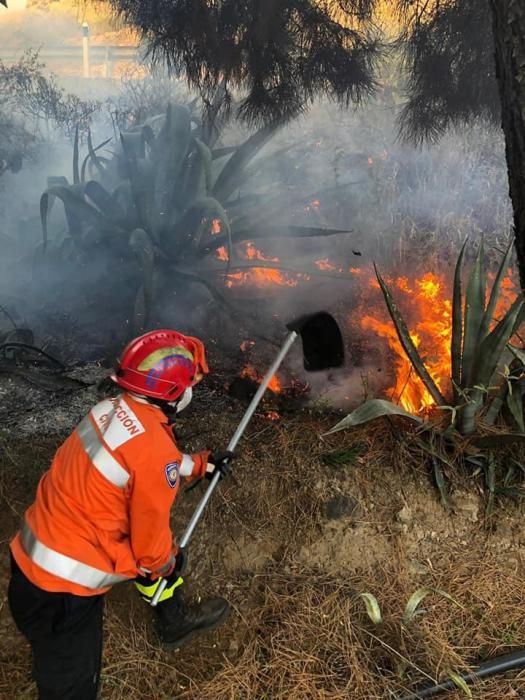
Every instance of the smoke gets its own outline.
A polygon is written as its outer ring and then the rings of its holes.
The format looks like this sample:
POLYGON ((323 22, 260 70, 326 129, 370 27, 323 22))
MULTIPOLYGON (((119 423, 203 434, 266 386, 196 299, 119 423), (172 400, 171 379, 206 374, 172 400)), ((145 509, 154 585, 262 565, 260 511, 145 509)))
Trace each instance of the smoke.
MULTIPOLYGON (((387 91, 360 109, 342 110, 329 104, 318 104, 306 115, 281 130, 253 163, 265 163, 244 186, 240 195, 257 194, 269 203, 265 223, 345 229, 352 232, 326 237, 254 241, 260 251, 268 258, 278 258, 282 276, 298 282, 296 286, 278 285, 221 287, 221 277, 212 271, 224 271, 224 263, 209 259, 209 275, 235 310, 233 314, 224 311, 204 287, 189 288, 186 296, 164 289, 156 301, 153 325, 171 325, 213 340, 223 349, 235 347, 245 338, 256 338, 262 365, 275 347, 259 339, 282 337, 287 320, 323 308, 335 314, 344 329, 349 351, 346 368, 308 379, 315 395, 334 403, 357 402, 388 382, 388 352, 361 332, 358 316, 369 302, 362 279, 373 276, 373 261, 392 276, 426 268, 450 274, 454 253, 467 235, 475 243, 483 234, 490 250, 509 235, 511 219, 503 140, 499 131, 480 121, 446 135, 438 144, 418 148, 398 140, 396 122, 399 104, 387 91), (281 195, 286 205, 274 214, 271 204, 281 195)), ((44 337, 54 336, 57 346, 75 345, 72 356, 78 359, 114 351, 129 334, 135 294, 136 274, 117 266, 109 267, 102 253, 83 260, 74 252, 49 257, 44 266, 35 264, 35 257, 42 254, 39 201, 49 175, 72 176, 72 142, 62 134, 42 129, 33 162, 26 162, 19 173, 6 173, 0 177, 0 239, 2 247, 0 303, 44 337), (82 335, 82 343, 71 342, 74 334, 82 335)), ((100 109, 93 117, 92 127, 95 143, 115 136, 116 128, 158 113, 169 98, 189 99, 180 83, 157 76, 152 80, 66 82, 67 89, 100 101, 100 109)), ((59 248, 68 231, 61 202, 55 202, 49 224, 50 235, 59 248)), ((223 132, 222 145, 238 144, 249 134, 234 122, 223 132)), ((49 38, 39 23, 25 29, 24 41, 36 45, 49 38)), ((289 371, 303 376, 297 353, 290 358, 289 371)), ((58 28, 66 37, 77 31, 77 25, 65 23, 58 28)), ((245 247, 240 243, 236 256, 244 263, 245 247)), ((6 31, 0 24, 0 46, 6 31)))

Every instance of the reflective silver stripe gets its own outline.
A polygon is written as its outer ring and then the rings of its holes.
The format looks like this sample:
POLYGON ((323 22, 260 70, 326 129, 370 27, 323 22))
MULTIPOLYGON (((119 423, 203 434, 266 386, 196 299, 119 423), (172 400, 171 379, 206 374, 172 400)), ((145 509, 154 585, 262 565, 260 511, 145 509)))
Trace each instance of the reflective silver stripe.
POLYGON ((127 484, 129 479, 129 474, 119 463, 104 446, 88 416, 81 421, 77 429, 78 434, 86 452, 94 465, 99 472, 114 485, 120 488, 124 488, 127 484))
POLYGON ((183 454, 180 468, 179 472, 181 476, 191 476, 193 472, 194 467, 194 463, 192 457, 187 454, 183 454))
POLYGON ((129 579, 129 577, 114 574, 110 574, 64 555, 46 546, 37 539, 27 524, 24 523, 21 530, 21 541, 24 549, 33 562, 49 573, 71 582, 93 589, 103 588, 129 579))

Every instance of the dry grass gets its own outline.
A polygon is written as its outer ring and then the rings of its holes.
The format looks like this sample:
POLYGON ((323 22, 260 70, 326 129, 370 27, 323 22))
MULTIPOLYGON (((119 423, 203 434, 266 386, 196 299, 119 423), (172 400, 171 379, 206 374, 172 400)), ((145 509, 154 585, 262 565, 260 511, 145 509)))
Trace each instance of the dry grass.
MULTIPOLYGON (((462 669, 482 658, 525 645, 525 581, 520 570, 505 569, 496 550, 490 548, 481 522, 472 526, 472 538, 467 548, 456 538, 444 544, 434 543, 432 557, 423 572, 414 573, 408 538, 395 528, 395 513, 404 497, 410 498, 411 489, 418 489, 423 503, 436 509, 436 497, 421 466, 406 463, 408 455, 388 426, 379 425, 347 434, 337 434, 320 444, 318 436, 335 418, 305 413, 274 424, 258 419, 252 424, 235 479, 222 487, 192 546, 192 590, 194 595, 224 594, 233 603, 232 619, 220 630, 202 637, 185 649, 168 654, 159 651, 146 608, 129 585, 115 588, 110 595, 106 610, 106 638, 102 696, 104 700, 180 698, 184 700, 341 699, 372 700, 408 690, 428 678, 443 678, 449 668, 462 669), (373 525, 389 545, 364 565, 348 571, 321 568, 314 553, 325 531, 321 505, 332 493, 351 492, 364 506, 358 520, 343 521, 370 550, 375 546, 369 530, 373 525), (425 611, 404 628, 401 619, 408 597, 422 585, 445 589, 462 607, 438 596, 428 596, 421 606, 425 611), (362 446, 362 455, 353 466, 336 469, 320 465, 319 454, 353 444, 362 446), (383 624, 373 625, 356 593, 371 591, 381 603, 383 624), (300 552, 305 544, 311 554, 307 562, 300 552), (364 507, 376 503, 374 512, 364 507)), ((0 698, 35 698, 29 678, 29 651, 10 621, 4 597, 0 611, 0 698)), ((525 689, 519 676, 511 681, 499 678, 485 684, 473 696, 490 700, 516 696, 525 689)), ((239 416, 223 409, 211 419, 190 428, 204 436, 213 424, 213 440, 221 445, 239 416)), ((200 495, 196 490, 181 499, 175 514, 174 532, 180 532, 200 495)), ((32 494, 9 490, 9 503, 19 512, 32 494)), ((16 520, 9 515, 1 535, 5 543, 16 520)), ((7 581, 5 553, 0 570, 2 581, 7 581)))

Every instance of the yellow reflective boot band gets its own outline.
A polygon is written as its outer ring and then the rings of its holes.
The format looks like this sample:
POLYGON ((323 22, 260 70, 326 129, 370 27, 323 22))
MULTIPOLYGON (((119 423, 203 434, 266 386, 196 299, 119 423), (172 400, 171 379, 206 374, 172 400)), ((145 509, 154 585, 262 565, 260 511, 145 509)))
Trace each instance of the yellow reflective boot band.
MULTIPOLYGON (((160 578, 149 586, 145 586, 136 582, 135 585, 140 594, 146 598, 152 599, 162 579, 160 578)), ((183 584, 183 578, 179 577, 172 585, 164 590, 159 600, 161 602, 170 598, 173 596, 174 590, 183 584)))

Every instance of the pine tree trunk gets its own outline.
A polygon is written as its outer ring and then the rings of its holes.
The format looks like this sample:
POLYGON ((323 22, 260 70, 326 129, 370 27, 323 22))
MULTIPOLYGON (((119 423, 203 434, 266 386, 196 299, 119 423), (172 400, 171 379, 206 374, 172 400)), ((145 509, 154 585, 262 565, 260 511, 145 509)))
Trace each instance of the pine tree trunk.
POLYGON ((525 4, 524 0, 490 0, 493 22, 493 29, 495 48, 496 70, 502 105, 502 126, 505 134, 507 163, 511 197, 514 214, 514 232, 521 286, 525 290, 525 4))

